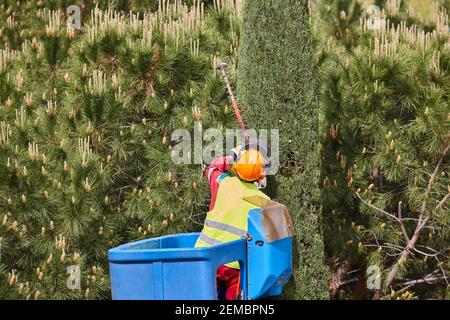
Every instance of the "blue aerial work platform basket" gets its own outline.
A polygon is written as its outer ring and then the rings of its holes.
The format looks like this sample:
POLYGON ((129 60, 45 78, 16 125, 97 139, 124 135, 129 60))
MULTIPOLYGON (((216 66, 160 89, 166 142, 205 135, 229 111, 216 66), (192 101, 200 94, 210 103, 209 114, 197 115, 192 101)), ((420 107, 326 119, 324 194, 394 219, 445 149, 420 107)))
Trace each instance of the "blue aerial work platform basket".
POLYGON ((241 276, 241 299, 257 299, 280 295, 284 286, 292 275, 292 238, 294 234, 291 221, 287 212, 286 207, 270 200, 265 200, 265 206, 260 203, 261 199, 257 199, 261 208, 251 210, 248 215, 248 229, 249 237, 204 248, 193 248, 200 233, 176 234, 129 243, 109 250, 108 256, 110 264, 112 298, 124 300, 132 299, 141 300, 217 300, 216 277, 216 271, 219 266, 237 260, 240 264, 241 276))

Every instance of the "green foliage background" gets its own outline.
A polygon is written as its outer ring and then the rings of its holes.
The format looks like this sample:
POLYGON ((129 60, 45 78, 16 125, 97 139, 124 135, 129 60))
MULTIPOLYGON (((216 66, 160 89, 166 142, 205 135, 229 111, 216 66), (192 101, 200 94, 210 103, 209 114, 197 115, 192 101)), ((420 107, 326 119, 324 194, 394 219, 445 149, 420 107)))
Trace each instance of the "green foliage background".
MULTIPOLYGON (((231 128, 236 126, 222 82, 213 67, 218 58, 228 63, 232 82, 236 83, 246 123, 259 128, 280 128, 280 173, 269 182, 269 194, 275 199, 287 205, 297 227, 294 279, 283 294, 285 298, 316 299, 337 298, 349 299, 376 298, 395 299, 448 298, 450 209, 448 204, 449 184, 448 160, 450 44, 444 11, 429 4, 430 14, 413 15, 407 1, 376 1, 399 33, 362 29, 361 22, 369 2, 312 0, 309 18, 307 1, 247 1, 243 9, 241 0, 204 1, 204 14, 196 1, 184 1, 188 6, 158 10, 159 1, 14 1, 0 0, 0 299, 110 299, 107 249, 126 242, 166 234, 199 230, 208 207, 208 188, 200 165, 177 166, 172 163, 170 133, 177 128, 193 129, 194 120, 201 120, 204 128, 231 128), (82 10, 82 30, 67 33, 64 10, 70 4, 79 4, 82 10), (367 290, 367 268, 372 265, 380 266, 382 287, 378 290, 367 290), (82 277, 81 290, 70 290, 66 285, 70 265, 79 265, 82 277), (426 227, 419 230, 415 246, 407 251, 407 259, 398 261, 409 241, 417 231, 417 220, 426 218, 426 227), (390 44, 389 54, 375 52, 376 41, 390 44), (419 37, 422 31, 430 33, 426 49, 419 37), (399 224, 399 202, 405 231, 399 224), (405 33, 415 24, 419 33, 405 33), (144 11, 154 12, 144 18, 144 11)), ((450 10, 449 0, 439 0, 439 5, 450 10)))

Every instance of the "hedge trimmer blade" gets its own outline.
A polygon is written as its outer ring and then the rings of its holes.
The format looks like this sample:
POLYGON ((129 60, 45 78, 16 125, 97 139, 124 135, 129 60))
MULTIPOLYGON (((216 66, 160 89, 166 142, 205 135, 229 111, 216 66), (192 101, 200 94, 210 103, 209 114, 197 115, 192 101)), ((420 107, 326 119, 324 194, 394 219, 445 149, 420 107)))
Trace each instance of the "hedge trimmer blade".
POLYGON ((239 125, 244 134, 244 138, 246 143, 248 142, 249 136, 239 110, 239 107, 234 95, 228 78, 225 69, 227 65, 223 62, 219 62, 216 66, 216 69, 218 69, 223 79, 226 86, 229 97, 236 117, 239 125))

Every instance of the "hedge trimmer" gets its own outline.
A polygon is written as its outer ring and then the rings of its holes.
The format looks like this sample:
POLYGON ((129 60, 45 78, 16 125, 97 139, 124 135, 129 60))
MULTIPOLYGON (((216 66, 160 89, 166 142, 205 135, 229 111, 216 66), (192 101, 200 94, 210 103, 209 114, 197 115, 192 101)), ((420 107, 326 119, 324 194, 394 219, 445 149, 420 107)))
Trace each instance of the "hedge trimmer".
MULTIPOLYGON (((239 110, 239 106, 236 100, 234 95, 228 78, 225 69, 227 65, 223 62, 219 62, 216 66, 216 68, 220 73, 223 79, 226 86, 229 97, 238 123, 244 135, 244 148, 240 148, 235 148, 233 151, 238 158, 241 150, 247 150, 251 148, 255 148, 263 153, 266 159, 268 155, 267 146, 261 145, 261 143, 257 140, 251 142, 249 134, 245 127, 244 123, 239 110), (240 149, 238 152, 236 149, 240 149)), ((255 182, 258 188, 262 189, 266 187, 267 178, 263 178, 265 179, 259 182, 255 182)), ((269 164, 266 164, 266 168, 270 166, 269 164)))
POLYGON ((239 125, 244 135, 245 143, 246 145, 249 139, 249 135, 247 131, 239 110, 239 107, 234 95, 228 78, 225 69, 227 65, 225 63, 221 62, 216 65, 216 69, 218 69, 223 79, 226 86, 229 97, 236 117, 239 125))

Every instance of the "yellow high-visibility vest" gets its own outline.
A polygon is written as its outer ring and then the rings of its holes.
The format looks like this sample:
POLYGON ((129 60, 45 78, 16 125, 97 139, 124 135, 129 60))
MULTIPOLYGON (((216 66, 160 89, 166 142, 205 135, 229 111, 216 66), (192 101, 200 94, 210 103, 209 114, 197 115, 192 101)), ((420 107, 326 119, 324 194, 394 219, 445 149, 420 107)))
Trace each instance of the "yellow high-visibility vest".
MULTIPOLYGON (((208 212, 203 229, 194 247, 205 247, 235 240, 247 236, 248 224, 248 211, 259 207, 244 200, 245 197, 258 196, 269 198, 265 194, 258 189, 254 184, 245 182, 236 177, 226 177, 220 183, 214 208, 208 212)), ((237 261, 226 264, 229 267, 239 269, 239 263, 237 261)))

